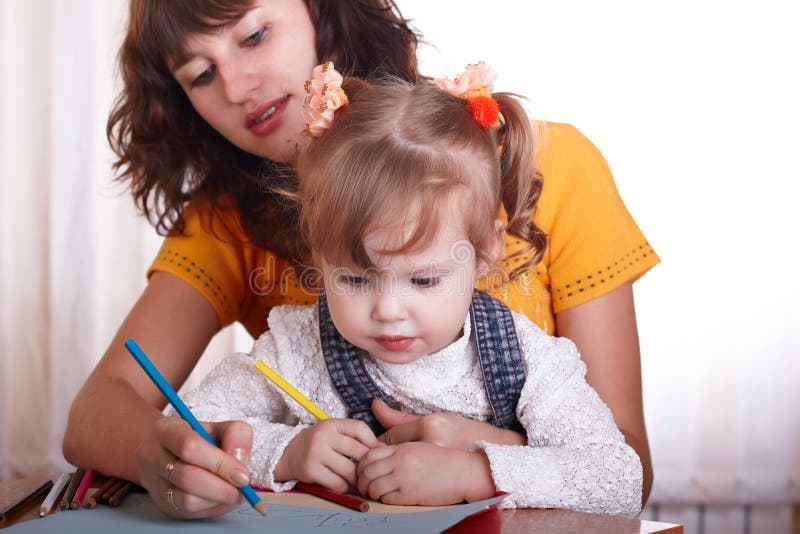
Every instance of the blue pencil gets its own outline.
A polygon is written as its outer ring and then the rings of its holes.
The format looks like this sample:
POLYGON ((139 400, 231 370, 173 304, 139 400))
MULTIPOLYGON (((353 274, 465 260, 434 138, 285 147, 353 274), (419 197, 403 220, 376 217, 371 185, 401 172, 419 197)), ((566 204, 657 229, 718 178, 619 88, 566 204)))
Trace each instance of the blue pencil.
MULTIPOLYGON (((178 396, 177 394, 133 339, 128 339, 125 343, 125 347, 132 355, 161 392, 178 413, 200 436, 213 445, 218 446, 215 442, 178 396)), ((238 488, 252 506, 264 516, 267 508, 250 485, 238 488)))

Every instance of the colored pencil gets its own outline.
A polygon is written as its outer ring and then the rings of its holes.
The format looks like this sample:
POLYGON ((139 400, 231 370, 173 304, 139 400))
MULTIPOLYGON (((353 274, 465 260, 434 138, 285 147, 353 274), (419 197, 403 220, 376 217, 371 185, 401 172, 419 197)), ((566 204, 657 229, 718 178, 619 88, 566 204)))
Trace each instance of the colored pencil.
POLYGON ((111 477, 103 483, 87 500, 85 506, 88 508, 94 508, 101 500, 102 495, 116 483, 119 479, 111 477))
MULTIPOLYGON (((332 417, 287 381, 272 368, 259 359, 256 363, 256 368, 261 372, 288 395, 295 400, 312 415, 321 421, 332 417)), ((309 484, 305 482, 297 482, 294 487, 300 490, 320 498, 346 507, 357 512, 365 512, 369 510, 369 502, 352 495, 346 495, 315 484, 309 484)))
POLYGON ((369 503, 362 499, 355 496, 339 493, 315 484, 304 483, 299 481, 295 485, 295 489, 305 492, 323 499, 346 507, 353 510, 361 512, 369 512, 369 503))
MULTIPOLYGON (((319 420, 329 419, 330 417, 325 411, 303 394, 271 368, 259 359, 254 366, 277 386, 319 420)), ((357 497, 336 492, 315 484, 297 482, 295 488, 318 497, 343 506, 356 511, 365 512, 369 511, 369 503, 357 497)))
POLYGON ((94 474, 92 469, 86 469, 70 505, 71 510, 76 510, 82 506, 89 488, 93 479, 94 474))
POLYGON ((112 485, 107 489, 104 492, 99 498, 98 502, 108 503, 109 498, 121 488, 127 481, 123 479, 116 479, 113 485, 112 485))
POLYGON ((40 507, 39 517, 43 517, 50 513, 51 510, 70 480, 70 473, 62 473, 56 481, 42 504, 40 507))
POLYGON ((72 476, 71 480, 63 496, 59 506, 60 510, 69 510, 71 502, 74 497, 76 492, 85 472, 85 468, 78 468, 72 476))
POLYGON ((256 368, 261 372, 277 386, 319 420, 323 420, 331 418, 328 414, 283 378, 275 371, 259 359, 255 364, 256 368))
POLYGON ((34 488, 22 497, 4 508, 0 512, 0 525, 3 525, 7 519, 24 509, 31 503, 47 493, 53 485, 53 480, 47 480, 47 481, 34 488))
POLYGON ((119 506, 123 498, 130 492, 133 487, 133 483, 128 481, 116 492, 111 496, 108 500, 109 505, 113 507, 119 506))
MULTIPOLYGON (((217 446, 215 442, 168 383, 133 339, 128 339, 125 343, 125 347, 131 354, 181 417, 202 437, 212 445, 217 446)), ((266 515, 266 507, 251 485, 247 485, 237 488, 252 506, 262 515, 266 515)))

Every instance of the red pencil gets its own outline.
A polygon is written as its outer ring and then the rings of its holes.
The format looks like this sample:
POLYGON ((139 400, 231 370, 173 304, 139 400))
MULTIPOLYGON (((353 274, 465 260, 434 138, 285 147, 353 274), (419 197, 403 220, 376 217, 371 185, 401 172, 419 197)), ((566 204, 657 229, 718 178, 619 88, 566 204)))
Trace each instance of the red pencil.
POLYGON ((354 496, 340 493, 334 491, 315 484, 311 484, 298 481, 295 486, 295 489, 302 491, 359 512, 369 512, 369 503, 362 499, 354 496))
POLYGON ((93 477, 93 469, 86 469, 69 507, 73 510, 80 508, 85 500, 86 494, 91 484, 93 477))

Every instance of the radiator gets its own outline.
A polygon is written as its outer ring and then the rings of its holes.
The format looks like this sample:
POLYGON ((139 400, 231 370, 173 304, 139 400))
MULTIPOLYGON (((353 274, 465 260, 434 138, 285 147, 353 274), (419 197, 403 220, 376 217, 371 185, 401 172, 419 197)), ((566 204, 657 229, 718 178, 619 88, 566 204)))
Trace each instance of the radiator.
POLYGON ((726 506, 718 505, 693 505, 662 503, 648 503, 639 517, 639 519, 680 524, 684 526, 684 534, 800 534, 800 505, 767 505, 761 504, 753 505, 743 504, 726 506))

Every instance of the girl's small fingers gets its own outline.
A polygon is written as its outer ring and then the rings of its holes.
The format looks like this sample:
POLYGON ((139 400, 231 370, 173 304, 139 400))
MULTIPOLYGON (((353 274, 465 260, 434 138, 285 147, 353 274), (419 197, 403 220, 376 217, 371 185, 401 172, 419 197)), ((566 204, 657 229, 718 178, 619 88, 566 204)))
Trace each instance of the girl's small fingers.
POLYGON ((348 490, 349 486, 347 481, 335 472, 325 466, 324 468, 318 471, 310 482, 312 482, 333 490, 339 492, 343 493, 348 490))
POLYGON ((391 461, 387 459, 383 459, 372 462, 367 465, 360 464, 358 467, 357 486, 359 491, 362 495, 370 495, 369 490, 370 485, 377 479, 391 475, 393 471, 393 465, 391 461))
POLYGON ((395 445, 407 442, 420 441, 421 437, 420 426, 418 419, 413 421, 393 427, 382 434, 377 438, 379 441, 389 445, 395 445))
POLYGON ((347 458, 353 458, 360 461, 371 449, 359 441, 349 436, 340 434, 338 438, 331 445, 333 450, 347 458))
POLYGON ((337 430, 342 434, 349 436, 354 439, 359 441, 367 447, 372 448, 377 445, 377 439, 367 424, 362 421, 351 419, 344 420, 340 420, 340 424, 337 426, 337 430))
POLYGON ((323 465, 346 481, 350 486, 355 487, 357 479, 357 465, 353 463, 347 455, 332 454, 323 465))
POLYGON ((408 504, 407 499, 403 496, 402 492, 398 490, 394 490, 386 493, 380 498, 381 502, 388 504, 401 505, 408 504))
POLYGON ((397 449, 393 446, 380 446, 370 450, 360 458, 359 465, 359 474, 361 470, 372 463, 378 461, 388 458, 394 454, 397 449))
POLYGON ((383 496, 395 491, 399 490, 399 485, 395 477, 391 473, 389 474, 378 478, 371 481, 363 494, 375 500, 382 500, 383 496))

